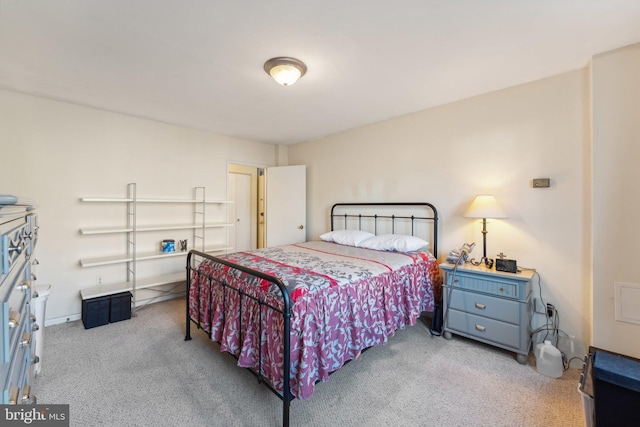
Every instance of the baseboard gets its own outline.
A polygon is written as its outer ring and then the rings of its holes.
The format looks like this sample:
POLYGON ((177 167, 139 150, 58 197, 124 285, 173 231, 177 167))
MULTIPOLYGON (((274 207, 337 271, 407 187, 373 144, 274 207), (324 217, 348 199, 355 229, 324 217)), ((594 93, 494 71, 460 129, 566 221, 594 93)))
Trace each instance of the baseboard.
POLYGON ((45 327, 63 323, 66 323, 74 321, 81 320, 81 314, 74 314, 69 316, 50 319, 46 319, 45 322, 45 327))

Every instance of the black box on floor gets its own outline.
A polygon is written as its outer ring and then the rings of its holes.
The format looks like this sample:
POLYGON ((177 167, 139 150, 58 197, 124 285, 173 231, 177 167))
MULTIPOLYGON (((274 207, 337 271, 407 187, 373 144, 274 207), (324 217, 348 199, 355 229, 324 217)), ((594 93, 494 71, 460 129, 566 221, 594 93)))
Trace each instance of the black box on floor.
POLYGON ((124 292, 115 294, 83 300, 82 305, 82 318, 85 329, 88 329, 131 318, 131 304, 132 296, 131 292, 124 292))
POLYGON ((119 321, 129 319, 131 318, 131 304, 132 296, 131 292, 122 292, 124 293, 115 294, 111 296, 110 307, 110 312, 109 321, 113 323, 119 321))
POLYGON ((599 427, 614 426, 618 427, 625 426, 636 426, 640 425, 640 377, 640 360, 606 351, 596 351, 592 354, 593 368, 593 381, 595 424, 599 427))
POLYGON ((87 299, 82 301, 82 320, 85 328, 87 329, 108 324, 110 315, 110 296, 104 296, 95 298, 87 299))

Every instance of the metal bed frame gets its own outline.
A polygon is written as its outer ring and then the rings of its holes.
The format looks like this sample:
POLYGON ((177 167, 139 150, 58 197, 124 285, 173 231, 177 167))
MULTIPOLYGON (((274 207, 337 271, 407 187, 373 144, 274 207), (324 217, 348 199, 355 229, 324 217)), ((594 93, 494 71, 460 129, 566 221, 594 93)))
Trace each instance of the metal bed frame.
MULTIPOLYGON (((206 276, 210 283, 214 281, 225 289, 230 289, 239 294, 240 307, 242 312, 242 298, 248 298, 258 303, 260 307, 265 306, 282 316, 284 321, 283 334, 283 392, 279 392, 263 376, 261 371, 262 363, 262 351, 259 352, 258 372, 251 368, 246 368, 256 376, 259 382, 265 385, 283 401, 282 413, 283 427, 289 427, 290 402, 294 399, 289 384, 291 361, 290 362, 291 299, 285 286, 278 278, 250 268, 192 249, 188 254, 186 268, 186 322, 185 341, 191 340, 191 325, 192 321, 201 330, 201 319, 192 319, 189 313, 189 304, 191 279, 194 274, 200 279, 201 274, 193 256, 200 257, 202 261, 207 260, 227 266, 267 281, 276 285, 282 296, 282 308, 275 307, 266 302, 211 276, 206 276)), ((410 220, 411 235, 415 234, 414 221, 425 221, 432 224, 431 233, 431 240, 432 254, 437 258, 438 222, 438 214, 434 205, 426 202, 405 202, 401 203, 385 202, 383 203, 337 203, 332 206, 330 215, 332 232, 336 224, 334 220, 341 218, 345 230, 350 219, 357 219, 358 229, 363 230, 363 220, 373 220, 374 234, 378 234, 378 220, 390 220, 392 233, 396 230, 396 220, 410 220), (425 216, 399 215, 355 214, 350 212, 340 213, 335 212, 344 209, 359 208, 362 207, 413 207, 432 212, 425 216)), ((211 299, 214 292, 210 292, 209 307, 212 303, 211 299)), ((260 335, 262 335, 262 322, 260 322, 260 335)))

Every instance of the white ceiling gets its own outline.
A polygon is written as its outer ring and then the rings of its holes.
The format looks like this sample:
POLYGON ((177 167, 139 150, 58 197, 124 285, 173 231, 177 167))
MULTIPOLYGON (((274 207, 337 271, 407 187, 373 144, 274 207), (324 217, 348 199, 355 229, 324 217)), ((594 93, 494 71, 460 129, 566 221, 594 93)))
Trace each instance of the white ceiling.
POLYGON ((465 98, 584 67, 592 55, 640 42, 640 0, 132 0, 0 0, 0 87, 255 141, 290 145, 465 98), (307 63, 308 73, 295 86, 279 87, 262 69, 264 61, 275 56, 293 56, 307 63))

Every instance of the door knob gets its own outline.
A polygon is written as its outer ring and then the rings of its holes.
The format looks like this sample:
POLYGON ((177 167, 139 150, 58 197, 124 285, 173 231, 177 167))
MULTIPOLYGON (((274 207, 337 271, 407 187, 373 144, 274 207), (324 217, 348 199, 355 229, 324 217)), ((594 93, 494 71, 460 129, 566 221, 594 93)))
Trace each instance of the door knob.
POLYGON ((303 225, 299 225, 298 228, 298 229, 302 229, 300 230, 304 229, 304 226, 303 225))

